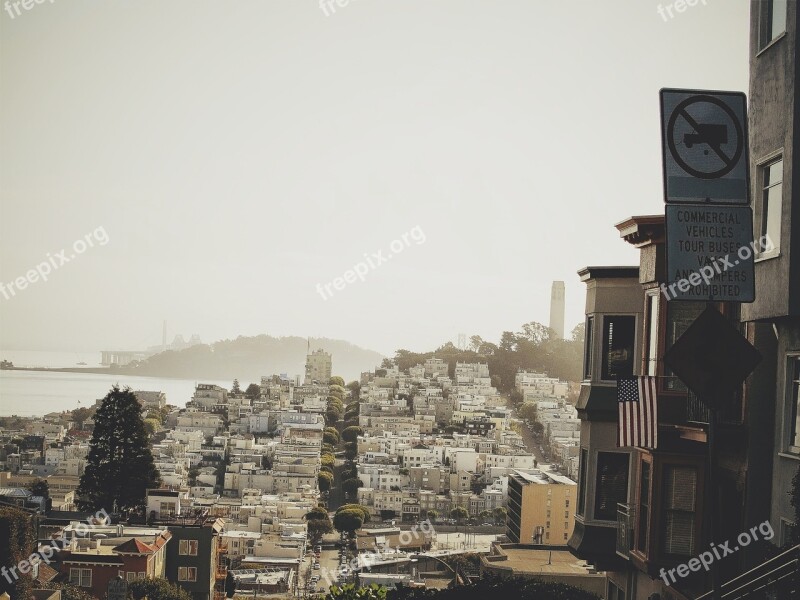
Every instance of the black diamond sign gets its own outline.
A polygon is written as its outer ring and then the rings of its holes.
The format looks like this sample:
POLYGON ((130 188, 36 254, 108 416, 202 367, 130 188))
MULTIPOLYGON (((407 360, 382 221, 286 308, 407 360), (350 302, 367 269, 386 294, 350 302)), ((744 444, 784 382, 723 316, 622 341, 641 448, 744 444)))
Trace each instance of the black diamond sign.
POLYGON ((716 407, 726 398, 731 398, 762 359, 761 354, 726 318, 710 306, 695 320, 664 356, 664 362, 694 393, 710 407, 716 407))

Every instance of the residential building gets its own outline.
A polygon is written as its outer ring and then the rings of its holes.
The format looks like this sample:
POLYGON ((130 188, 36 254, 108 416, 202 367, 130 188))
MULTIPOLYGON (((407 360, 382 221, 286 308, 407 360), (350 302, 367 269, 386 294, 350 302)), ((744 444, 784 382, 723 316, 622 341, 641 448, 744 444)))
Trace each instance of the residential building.
POLYGON ((508 497, 506 534, 511 541, 517 543, 534 543, 565 546, 574 527, 577 492, 577 484, 565 476, 538 470, 515 470, 508 476, 508 497))

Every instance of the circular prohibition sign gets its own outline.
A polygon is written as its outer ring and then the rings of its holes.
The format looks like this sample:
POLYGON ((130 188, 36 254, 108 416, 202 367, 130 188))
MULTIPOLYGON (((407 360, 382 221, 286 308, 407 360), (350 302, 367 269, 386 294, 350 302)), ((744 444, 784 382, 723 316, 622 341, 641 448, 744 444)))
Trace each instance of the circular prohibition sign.
POLYGON ((716 179, 722 177, 731 171, 738 163, 742 155, 744 147, 744 135, 742 126, 733 110, 719 98, 706 95, 700 95, 687 98, 677 105, 670 117, 667 127, 668 145, 671 153, 678 165, 691 175, 703 179, 716 179), (686 110, 689 106, 701 102, 710 103, 722 109, 730 118, 734 125, 737 136, 737 142, 736 149, 732 157, 728 157, 721 147, 720 143, 710 140, 704 141, 725 164, 721 169, 711 172, 699 171, 688 164, 679 153, 675 144, 674 131, 678 118, 683 117, 698 134, 702 128, 686 110))

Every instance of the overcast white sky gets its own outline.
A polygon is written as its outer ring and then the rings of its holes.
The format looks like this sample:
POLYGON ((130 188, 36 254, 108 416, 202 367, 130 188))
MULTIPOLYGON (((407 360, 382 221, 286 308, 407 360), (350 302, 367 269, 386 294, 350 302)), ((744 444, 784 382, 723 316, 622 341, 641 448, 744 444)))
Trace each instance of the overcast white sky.
POLYGON ((357 0, 326 17, 316 0, 102 0, 54 0, 14 16, 0 12, 0 281, 7 284, 101 226, 109 243, 91 248, 9 299, 0 295, 0 347, 10 349, 138 348, 160 343, 162 318, 169 322, 169 335, 199 333, 204 341, 259 334, 338 337, 390 355, 397 347, 425 351, 466 332, 497 342, 500 333, 532 320, 548 323, 551 280, 566 281, 568 330, 583 318, 585 291, 575 272, 588 264, 637 264, 638 253, 620 239, 613 225, 631 215, 662 212, 658 89, 664 87, 747 90, 749 1, 706 0, 665 21, 652 0, 357 0), (426 236, 325 301, 315 288, 347 270, 417 226, 426 236))

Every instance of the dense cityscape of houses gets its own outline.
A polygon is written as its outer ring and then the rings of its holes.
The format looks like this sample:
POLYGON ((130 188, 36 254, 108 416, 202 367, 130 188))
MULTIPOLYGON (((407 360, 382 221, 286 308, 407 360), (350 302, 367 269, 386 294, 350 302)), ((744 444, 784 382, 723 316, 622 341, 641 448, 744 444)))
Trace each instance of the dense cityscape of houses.
MULTIPOLYGON (((94 421, 86 409, 19 420, 20 428, 1 430, 0 501, 35 509, 42 514, 39 538, 59 536, 64 540, 52 562, 38 568, 37 578, 70 581, 100 598, 117 574, 129 581, 150 577, 165 577, 200 598, 220 597, 230 573, 238 588, 269 593, 325 590, 307 559, 312 543, 305 516, 322 502, 333 512, 339 503, 354 502, 368 509, 371 519, 357 535, 356 553, 375 547, 375 539, 393 539, 405 528, 426 521, 459 534, 468 523, 487 538, 557 546, 563 551, 574 524, 577 485, 569 476, 577 471, 579 422, 575 408, 568 402, 569 384, 541 373, 519 372, 514 384, 524 406, 533 407, 540 434, 532 434, 532 420, 521 421, 492 383, 487 363, 457 363, 452 370, 444 360, 433 357, 405 372, 387 365, 362 373, 348 406, 358 406, 354 456, 348 458, 358 481, 351 491, 320 489, 332 356, 320 350, 308 354, 305 377, 264 376, 256 391, 199 383, 184 409, 171 406, 162 392, 135 390, 146 423, 154 421, 150 444, 163 487, 147 491, 146 506, 138 517, 119 519, 113 506, 84 533, 75 523, 91 516, 77 512, 76 493, 86 464, 94 421), (529 445, 552 457, 552 464, 540 465, 529 445), (47 483, 47 497, 34 493, 42 480, 47 483)), ((411 564, 408 551, 438 551, 453 554, 477 549, 475 543, 436 543, 436 534, 424 536, 423 543, 405 540, 371 567, 368 575, 389 586, 408 581, 411 564)), ((335 471, 345 462, 338 447, 335 471)))

